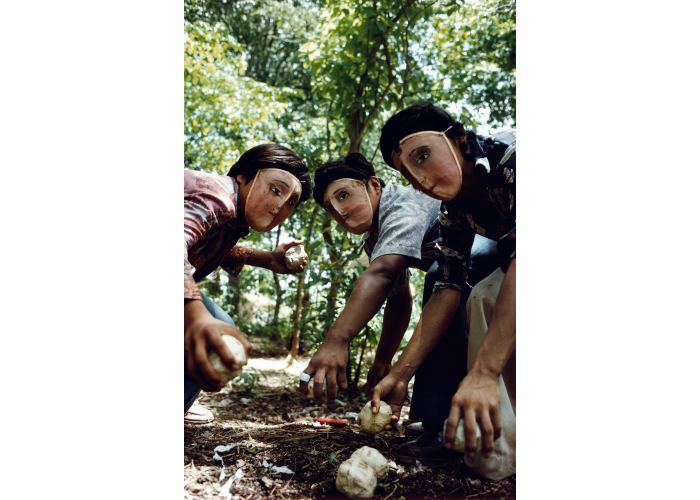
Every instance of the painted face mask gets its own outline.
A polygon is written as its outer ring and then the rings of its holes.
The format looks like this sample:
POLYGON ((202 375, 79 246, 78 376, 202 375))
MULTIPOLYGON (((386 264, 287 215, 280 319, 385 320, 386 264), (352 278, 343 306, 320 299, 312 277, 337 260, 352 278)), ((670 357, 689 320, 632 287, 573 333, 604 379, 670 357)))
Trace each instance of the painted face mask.
POLYGON ((349 178, 344 178, 331 182, 325 191, 324 205, 340 225, 353 234, 361 234, 367 231, 371 226, 373 218, 373 210, 365 182, 361 180, 349 178))
POLYGON ((248 192, 244 209, 246 218, 251 228, 260 232, 268 231, 282 223, 293 211, 299 200, 301 192, 301 185, 299 180, 292 174, 284 170, 273 168, 264 168, 257 172, 248 192))
POLYGON ((462 170, 453 146, 446 133, 451 127, 442 132, 430 131, 423 131, 408 135, 400 141, 398 151, 401 162, 419 185, 421 190, 430 196, 445 201, 453 199, 460 191, 462 180, 462 170))

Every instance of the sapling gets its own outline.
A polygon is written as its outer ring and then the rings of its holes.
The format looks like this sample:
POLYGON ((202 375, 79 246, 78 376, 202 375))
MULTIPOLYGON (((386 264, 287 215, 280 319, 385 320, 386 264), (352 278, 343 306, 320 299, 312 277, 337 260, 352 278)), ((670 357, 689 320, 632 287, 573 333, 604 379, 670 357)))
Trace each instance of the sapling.
POLYGON ((376 415, 372 413, 371 400, 361 409, 359 416, 360 424, 362 429, 369 433, 376 434, 382 431, 386 425, 390 423, 392 414, 390 405, 383 401, 380 401, 379 411, 376 415))
POLYGON ((232 371, 223 363, 218 354, 214 351, 209 351, 209 360, 213 368, 222 379, 227 382, 239 374, 242 370, 242 366, 247 363, 247 359, 243 345, 234 337, 230 335, 224 335, 221 337, 230 353, 231 353, 240 367, 237 371, 232 371))

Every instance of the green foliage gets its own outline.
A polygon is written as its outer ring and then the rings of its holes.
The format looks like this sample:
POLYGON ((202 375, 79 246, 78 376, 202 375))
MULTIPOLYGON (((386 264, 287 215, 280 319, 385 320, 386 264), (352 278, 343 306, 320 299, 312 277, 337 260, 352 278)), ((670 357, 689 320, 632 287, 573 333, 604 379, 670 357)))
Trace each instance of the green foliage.
MULTIPOLYGON (((281 142, 298 152, 313 171, 322 163, 353 151, 360 151, 373 161, 379 176, 388 182, 404 182, 396 172, 385 165, 377 153, 380 128, 392 114, 419 99, 433 100, 481 131, 515 123, 515 4, 510 0, 459 1, 455 0, 186 0, 185 5, 185 167, 225 173, 243 151, 262 142, 281 142)), ((301 351, 309 351, 317 346, 343 306, 363 268, 359 261, 361 239, 342 230, 311 200, 299 207, 278 232, 250 234, 241 244, 267 250, 292 237, 303 239, 311 259, 304 276, 301 325, 301 351)), ((247 333, 288 347, 292 331, 298 276, 274 275, 267 270, 247 268, 235 279, 218 270, 202 286, 247 333)), ((367 334, 363 358, 371 358, 381 333, 381 311, 351 343, 350 360, 357 366, 367 334)), ((419 315, 423 273, 418 271, 410 278, 414 301, 411 330, 419 315)))

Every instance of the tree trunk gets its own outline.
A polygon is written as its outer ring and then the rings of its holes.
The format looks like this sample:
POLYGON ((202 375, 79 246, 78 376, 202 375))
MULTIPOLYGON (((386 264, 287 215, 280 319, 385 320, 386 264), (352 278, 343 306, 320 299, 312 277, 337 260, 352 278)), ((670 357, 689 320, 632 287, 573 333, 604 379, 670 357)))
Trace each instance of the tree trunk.
MULTIPOLYGON (((290 346, 290 352, 288 362, 290 364, 295 360, 299 352, 300 336, 300 327, 302 318, 305 311, 304 304, 304 294, 305 277, 308 269, 311 265, 311 255, 309 255, 309 262, 302 273, 298 276, 297 288, 295 298, 295 308, 293 318, 292 332, 290 346)), ((314 204, 314 207, 306 229, 304 240, 308 239, 313 231, 313 227, 319 208, 318 204, 314 204)))
POLYGON ((295 310, 293 320, 290 354, 290 360, 295 360, 299 352, 300 332, 300 326, 302 314, 302 310, 304 291, 305 273, 302 273, 298 280, 295 298, 295 310))
MULTIPOLYGON (((272 321, 272 325, 274 326, 273 340, 278 341, 281 339, 279 331, 279 316, 283 298, 283 291, 280 285, 279 277, 277 273, 273 273, 273 277, 275 292, 275 307, 272 321)), ((281 225, 277 229, 275 248, 279 245, 281 225)))

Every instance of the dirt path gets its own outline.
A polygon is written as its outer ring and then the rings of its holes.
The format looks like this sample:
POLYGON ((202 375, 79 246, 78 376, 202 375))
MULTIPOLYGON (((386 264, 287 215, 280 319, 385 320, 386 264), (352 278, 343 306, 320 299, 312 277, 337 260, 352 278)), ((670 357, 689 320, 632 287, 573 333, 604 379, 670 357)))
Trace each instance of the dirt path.
MULTIPOLYGON (((254 358, 249 364, 260 377, 254 386, 229 386, 219 393, 212 395, 204 394, 199 401, 214 412, 216 419, 212 424, 197 427, 185 426, 184 439, 184 498, 342 498, 335 488, 335 475, 339 464, 361 446, 368 445, 378 449, 388 459, 395 460, 395 449, 408 439, 400 429, 373 436, 363 433, 356 424, 336 429, 314 423, 316 417, 342 417, 349 412, 358 412, 367 400, 364 396, 348 398, 332 403, 320 403, 295 392, 299 372, 307 365, 308 359, 301 359, 288 368, 284 358, 254 358), (226 446, 217 453, 221 460, 214 459, 217 446, 226 446)), ((472 475, 457 456, 453 462, 440 468, 428 468, 420 466, 397 466, 378 484, 374 498, 515 498, 515 477, 500 481, 481 480, 472 475)))

